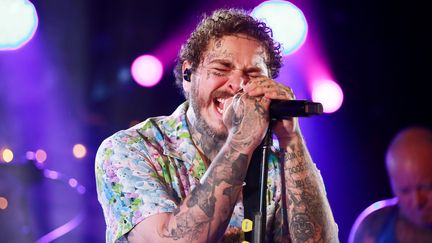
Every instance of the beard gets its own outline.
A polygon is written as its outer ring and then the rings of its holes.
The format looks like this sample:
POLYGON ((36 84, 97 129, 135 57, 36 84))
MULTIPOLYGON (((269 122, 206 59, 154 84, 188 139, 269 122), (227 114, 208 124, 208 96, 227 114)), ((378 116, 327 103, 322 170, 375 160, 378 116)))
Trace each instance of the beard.
POLYGON ((195 115, 196 122, 195 125, 195 129, 204 136, 212 139, 216 142, 222 142, 226 141, 227 137, 227 131, 218 131, 210 126, 202 115, 201 110, 204 109, 205 105, 205 101, 200 98, 198 91, 199 87, 198 86, 193 84, 191 88, 191 93, 189 96, 189 102, 192 108, 195 115))

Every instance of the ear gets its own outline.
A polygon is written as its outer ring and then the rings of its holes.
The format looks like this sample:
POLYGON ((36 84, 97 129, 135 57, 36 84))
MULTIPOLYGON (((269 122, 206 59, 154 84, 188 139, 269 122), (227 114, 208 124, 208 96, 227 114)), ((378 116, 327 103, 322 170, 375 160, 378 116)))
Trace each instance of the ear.
MULTIPOLYGON (((191 81, 186 81, 184 78, 182 84, 183 85, 183 89, 186 94, 188 94, 190 93, 191 85, 191 81)), ((183 62, 182 67, 182 73, 184 73, 186 69, 190 69, 192 68, 192 64, 187 60, 183 62)))

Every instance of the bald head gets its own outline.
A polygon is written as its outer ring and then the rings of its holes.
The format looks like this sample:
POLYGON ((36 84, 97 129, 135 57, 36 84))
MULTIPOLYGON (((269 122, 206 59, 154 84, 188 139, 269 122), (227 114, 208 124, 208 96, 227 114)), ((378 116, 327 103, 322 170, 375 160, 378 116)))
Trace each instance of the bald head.
POLYGON ((386 160, 387 169, 390 171, 395 168, 398 164, 402 163, 406 164, 417 163, 421 163, 432 167, 432 161, 428 155, 432 155, 432 131, 426 128, 422 127, 411 127, 406 129, 405 129, 398 133, 391 143, 387 151, 386 160), (429 157, 429 159, 422 159, 419 157, 429 157))
POLYGON ((420 127, 411 127, 400 132, 393 140, 388 149, 386 157, 386 163, 393 191, 399 202, 398 204, 402 215, 411 222, 418 226, 432 229, 432 131, 426 128, 420 127))

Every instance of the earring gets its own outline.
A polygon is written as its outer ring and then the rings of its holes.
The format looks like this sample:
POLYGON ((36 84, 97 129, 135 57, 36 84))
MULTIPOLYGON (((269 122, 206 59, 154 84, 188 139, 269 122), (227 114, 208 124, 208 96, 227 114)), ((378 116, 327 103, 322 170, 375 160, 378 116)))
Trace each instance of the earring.
POLYGON ((188 68, 187 67, 184 71, 183 75, 183 79, 186 81, 190 82, 191 80, 191 70, 188 68))

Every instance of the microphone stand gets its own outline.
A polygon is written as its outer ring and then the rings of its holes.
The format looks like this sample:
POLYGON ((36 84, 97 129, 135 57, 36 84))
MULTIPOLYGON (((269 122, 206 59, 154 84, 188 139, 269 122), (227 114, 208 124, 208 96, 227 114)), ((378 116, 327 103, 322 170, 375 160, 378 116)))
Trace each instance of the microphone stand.
POLYGON ((268 170, 268 159, 272 143, 272 132, 271 125, 269 125, 265 136, 258 148, 254 151, 245 181, 246 181, 245 192, 246 197, 245 198, 245 218, 253 218, 253 229, 252 233, 245 233, 246 240, 250 240, 254 243, 265 243, 267 211, 266 213, 267 201, 266 199, 268 170), (255 205, 258 200, 259 204, 255 205), (260 180, 256 180, 258 176, 260 180))
MULTIPOLYGON (((246 184, 243 191, 244 201, 244 222, 242 222, 242 228, 246 242, 259 243, 265 243, 267 211, 266 210, 267 203, 266 199, 268 170, 268 160, 272 143, 272 127, 277 119, 287 119, 293 117, 307 117, 313 115, 320 115, 323 111, 323 107, 321 103, 304 100, 297 100, 283 101, 273 100, 270 106, 270 122, 265 136, 262 142, 255 150, 252 156, 245 180, 246 184), (245 227, 249 226, 247 220, 252 221, 253 218, 252 227, 245 227), (250 231, 253 229, 252 234, 250 231)), ((283 170, 281 169, 281 178, 283 182, 283 170)))

